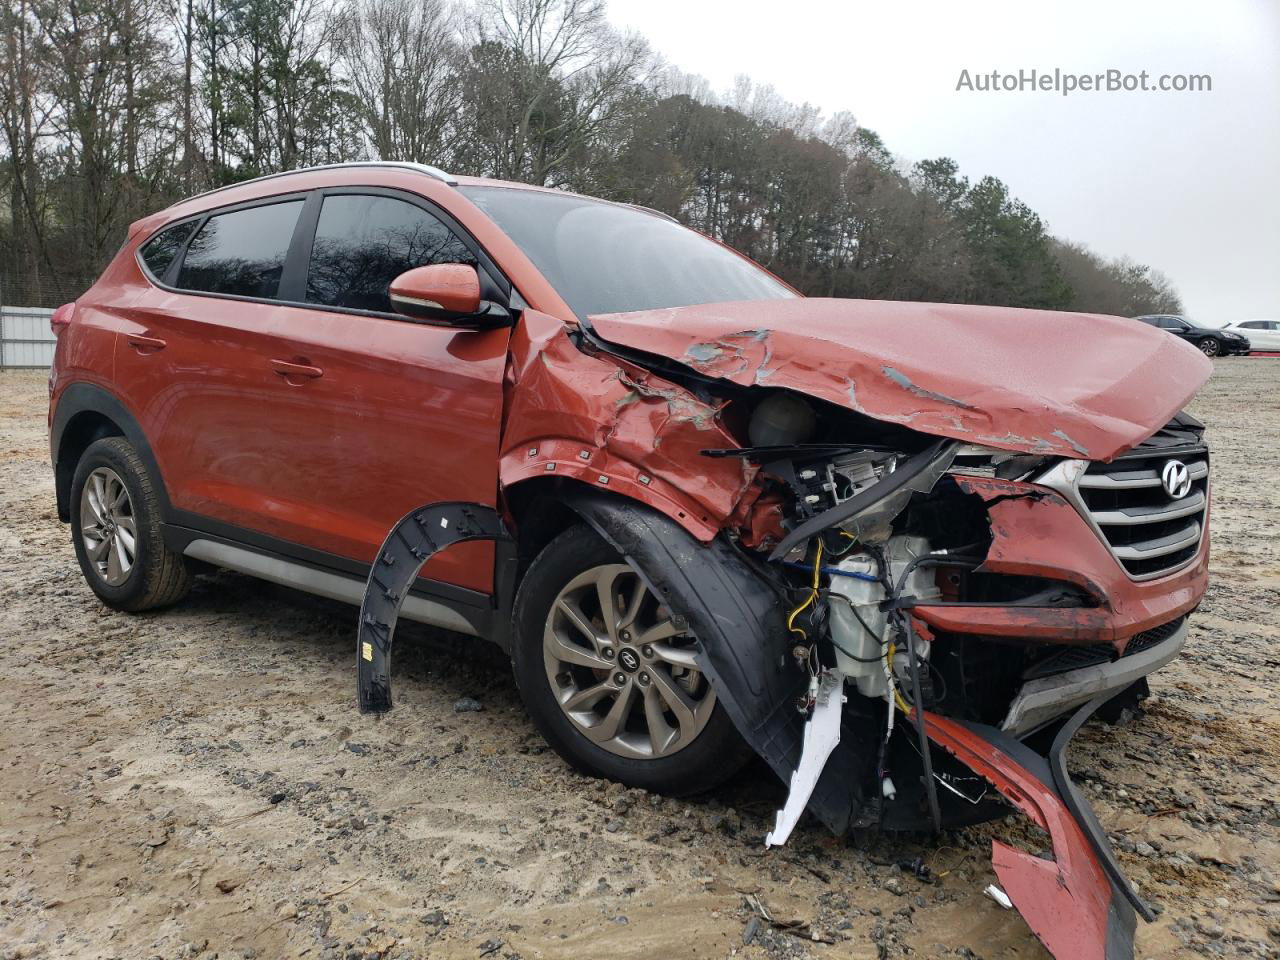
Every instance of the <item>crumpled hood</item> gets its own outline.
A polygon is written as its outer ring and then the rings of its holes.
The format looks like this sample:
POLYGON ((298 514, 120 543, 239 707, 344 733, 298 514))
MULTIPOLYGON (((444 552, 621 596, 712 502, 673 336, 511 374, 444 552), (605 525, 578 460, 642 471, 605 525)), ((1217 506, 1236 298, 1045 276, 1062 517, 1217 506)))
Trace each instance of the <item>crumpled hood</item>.
POLYGON ((1160 330, 1135 321, 1101 315, 978 306, 811 298, 733 302, 592 316, 588 322, 605 341, 673 359, 702 374, 743 385, 792 389, 866 415, 927 433, 1014 451, 1106 461, 1149 437, 1181 410, 1212 373, 1212 363, 1192 346, 1160 330))

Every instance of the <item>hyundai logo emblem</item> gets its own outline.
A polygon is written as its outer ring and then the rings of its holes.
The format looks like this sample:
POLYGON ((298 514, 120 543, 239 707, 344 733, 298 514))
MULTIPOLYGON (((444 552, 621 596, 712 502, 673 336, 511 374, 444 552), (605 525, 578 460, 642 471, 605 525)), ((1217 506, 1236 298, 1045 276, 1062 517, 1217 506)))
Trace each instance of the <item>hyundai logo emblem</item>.
POLYGON ((636 653, 629 649, 623 649, 619 655, 619 662, 624 669, 629 672, 634 672, 639 666, 640 661, 636 653))
POLYGON ((1166 493, 1174 500, 1182 499, 1190 493, 1192 485, 1189 469, 1185 464, 1178 460, 1169 460, 1164 465, 1161 472, 1161 480, 1166 493))

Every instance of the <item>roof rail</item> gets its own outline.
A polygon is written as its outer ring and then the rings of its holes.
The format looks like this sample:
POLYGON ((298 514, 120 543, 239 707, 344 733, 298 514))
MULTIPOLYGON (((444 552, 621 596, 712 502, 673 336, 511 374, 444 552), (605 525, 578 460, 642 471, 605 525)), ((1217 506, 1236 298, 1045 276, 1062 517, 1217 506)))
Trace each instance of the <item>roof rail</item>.
POLYGON ((619 202, 619 204, 643 212, 653 215, 671 222, 679 224, 681 222, 675 217, 658 209, 638 204, 623 202, 619 202))
POLYGON ((179 203, 201 198, 224 191, 247 185, 292 175, 319 171, 345 169, 365 167, 406 169, 425 174, 452 186, 457 184, 456 178, 437 167, 427 164, 405 161, 352 161, 339 163, 320 165, 277 172, 219 187, 182 199, 179 203))

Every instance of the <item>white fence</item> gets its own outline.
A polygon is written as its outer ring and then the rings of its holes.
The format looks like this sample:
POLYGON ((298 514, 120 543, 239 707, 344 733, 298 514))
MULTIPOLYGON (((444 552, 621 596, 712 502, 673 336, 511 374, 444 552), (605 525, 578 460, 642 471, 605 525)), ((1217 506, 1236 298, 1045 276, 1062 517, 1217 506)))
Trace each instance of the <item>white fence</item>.
POLYGON ((54 353, 55 337, 50 327, 51 309, 8 306, 0 306, 0 368, 6 369, 19 368, 47 368, 51 365, 54 353))

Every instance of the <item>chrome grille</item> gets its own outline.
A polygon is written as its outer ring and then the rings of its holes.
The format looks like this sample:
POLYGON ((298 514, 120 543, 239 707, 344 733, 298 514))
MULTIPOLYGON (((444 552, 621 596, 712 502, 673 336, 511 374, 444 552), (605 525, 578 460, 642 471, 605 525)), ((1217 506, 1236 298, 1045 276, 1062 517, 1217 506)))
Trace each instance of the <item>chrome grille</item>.
POLYGON ((1191 561, 1198 552, 1203 535, 1209 485, 1209 457, 1203 447, 1190 452, 1144 454, 1140 447, 1135 454, 1111 463, 1091 463, 1076 482, 1079 499, 1120 564, 1134 579, 1148 579, 1176 570, 1191 561), (1172 499, 1163 486, 1160 472, 1172 458, 1188 466, 1192 490, 1182 499, 1172 499))

